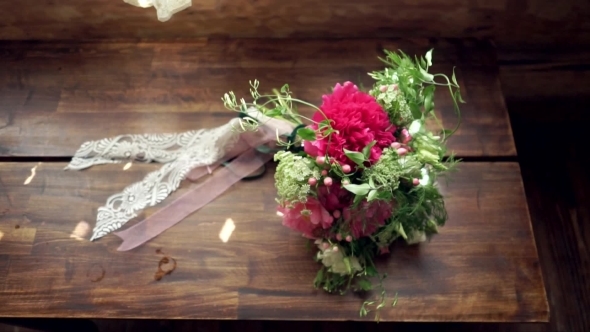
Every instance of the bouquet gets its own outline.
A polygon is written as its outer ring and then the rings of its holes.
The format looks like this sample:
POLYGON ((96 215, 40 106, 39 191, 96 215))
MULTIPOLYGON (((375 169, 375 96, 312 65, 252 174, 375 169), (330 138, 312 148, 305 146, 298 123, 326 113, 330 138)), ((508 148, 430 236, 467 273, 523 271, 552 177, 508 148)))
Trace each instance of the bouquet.
POLYGON ((238 101, 234 93, 229 91, 223 98, 225 106, 244 115, 241 128, 246 131, 255 129, 262 124, 256 118, 248 117, 246 111, 253 108, 267 117, 290 122, 296 127, 290 136, 277 138, 278 145, 285 148, 275 153, 274 160, 278 162, 275 175, 278 208, 276 213, 282 217, 284 225, 313 240, 318 249, 315 259, 322 264, 313 283, 328 292, 344 292, 350 289, 365 291, 373 288, 370 278, 379 276, 373 260, 377 255, 388 253, 390 245, 399 238, 411 244, 424 241, 437 233, 438 227, 444 225, 447 218, 443 197, 436 186, 436 178, 458 162, 446 155, 445 142, 457 129, 432 133, 425 125, 430 120, 440 124, 434 111, 433 97, 436 85, 449 88, 457 115, 462 101, 454 72, 450 79, 445 74, 428 74, 432 59, 432 49, 423 57, 413 59, 401 52, 385 52, 386 69, 368 74, 376 81, 366 93, 350 82, 335 85, 331 94, 324 95, 320 107, 292 97, 287 84, 269 96, 258 93, 259 81, 250 82, 252 102, 238 101), (297 112, 296 104, 302 104, 315 109, 310 119, 297 112))
MULTIPOLYGON (((233 184, 248 176, 272 159, 278 162, 275 175, 278 207, 276 212, 283 218, 283 224, 313 241, 318 249, 315 259, 321 265, 313 284, 327 292, 366 291, 373 288, 371 280, 376 277, 382 281, 385 276, 378 273, 374 261, 378 255, 387 253, 394 240, 402 239, 411 244, 424 241, 434 235, 447 219, 444 200, 435 183, 438 177, 452 169, 457 162, 446 150, 446 141, 457 129, 460 122, 451 130, 443 129, 434 111, 434 91, 437 86, 448 88, 456 112, 460 120, 459 103, 463 102, 454 72, 451 77, 427 72, 432 64, 432 49, 422 57, 411 58, 402 52, 385 52, 385 69, 368 74, 376 81, 366 92, 350 82, 335 85, 331 94, 324 95, 320 107, 293 97, 287 84, 267 95, 259 94, 259 81, 250 82, 252 102, 237 98, 233 92, 226 93, 222 99, 228 109, 238 112, 239 116, 221 127, 170 134, 126 135, 83 143, 66 169, 81 170, 95 165, 120 162, 127 159, 145 162, 161 162, 163 167, 146 175, 142 181, 127 186, 123 191, 108 198, 105 206, 99 207, 91 241, 95 240, 119 229, 146 207, 158 205, 175 190, 185 178, 193 180, 213 174, 207 179, 149 217, 125 230, 113 233, 124 240, 118 250, 130 250, 152 239, 220 195, 233 184), (313 108, 314 113, 308 117, 298 113, 297 104, 313 108), (426 125, 433 122, 442 129, 434 134, 426 125)), ((368 312, 362 305, 361 314, 368 312)))

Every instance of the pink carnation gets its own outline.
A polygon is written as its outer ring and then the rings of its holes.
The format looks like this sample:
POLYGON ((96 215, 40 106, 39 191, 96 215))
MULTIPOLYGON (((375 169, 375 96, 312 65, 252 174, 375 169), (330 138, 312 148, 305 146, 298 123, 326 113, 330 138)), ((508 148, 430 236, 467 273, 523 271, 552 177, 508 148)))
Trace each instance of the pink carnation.
POLYGON ((319 238, 323 232, 322 229, 328 229, 332 224, 333 218, 327 210, 314 198, 309 197, 306 203, 296 203, 293 208, 288 208, 279 206, 277 210, 283 214, 283 225, 300 232, 309 238, 319 238), (309 210, 310 214, 302 214, 302 210, 309 210))
MULTIPOLYGON (((342 164, 354 164, 344 153, 343 149, 360 152, 366 146, 375 140, 376 144, 371 149, 369 159, 372 164, 379 159, 383 149, 389 146, 395 139, 394 134, 396 127, 390 123, 388 116, 379 103, 370 95, 360 91, 353 83, 347 81, 344 85, 336 84, 332 94, 323 96, 323 102, 320 108, 322 112, 316 112, 312 118, 314 122, 318 123, 325 120, 324 114, 331 122, 331 126, 336 132, 331 134, 329 139, 324 138, 309 142, 304 142, 304 148, 306 153, 314 157, 327 155, 334 158, 342 164)), ((313 124, 310 128, 317 130, 319 125, 313 124)))

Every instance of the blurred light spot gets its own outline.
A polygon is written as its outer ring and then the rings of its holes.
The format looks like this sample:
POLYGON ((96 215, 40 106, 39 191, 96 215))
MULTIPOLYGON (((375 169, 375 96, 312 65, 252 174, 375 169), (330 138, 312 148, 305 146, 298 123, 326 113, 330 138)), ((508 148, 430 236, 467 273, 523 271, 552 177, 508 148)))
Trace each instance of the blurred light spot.
POLYGON ((129 169, 130 167, 131 169, 132 163, 133 162, 128 162, 128 164, 127 162, 123 168, 124 171, 129 169))
POLYGON ((70 238, 73 238, 80 241, 83 240, 89 234, 90 228, 89 224, 85 221, 80 221, 76 226, 71 235, 70 234, 70 238))
POLYGON ((224 224, 220 232, 219 236, 223 243, 229 242, 228 241, 236 227, 233 220, 231 219, 227 219, 224 224))
POLYGON ((0 233, 0 240, 3 238, 4 234, 1 230, 0 233))
POLYGON ((276 212, 277 216, 282 217, 285 215, 281 212, 279 211, 276 212))
POLYGON ((42 163, 39 163, 31 169, 31 175, 24 181, 24 185, 28 185, 33 179, 36 175, 36 171, 37 167, 42 163))

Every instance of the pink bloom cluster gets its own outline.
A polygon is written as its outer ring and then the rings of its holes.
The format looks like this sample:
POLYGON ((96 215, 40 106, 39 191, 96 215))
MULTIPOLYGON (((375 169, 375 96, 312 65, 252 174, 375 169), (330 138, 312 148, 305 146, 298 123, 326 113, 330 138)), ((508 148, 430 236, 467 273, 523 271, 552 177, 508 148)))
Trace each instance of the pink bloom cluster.
POLYGON ((369 235, 376 231, 379 227, 384 225, 385 220, 391 216, 392 210, 392 205, 378 201, 370 203, 364 202, 356 208, 351 208, 353 195, 338 184, 329 187, 323 186, 318 188, 318 199, 309 198, 307 203, 297 203, 293 208, 279 207, 279 212, 283 213, 283 225, 302 233, 309 238, 337 238, 348 235, 354 238, 358 238, 369 235), (335 219, 342 217, 344 229, 339 232, 331 232, 330 229, 335 219), (307 213, 302 214, 302 210, 308 210, 307 213))
MULTIPOLYGON (((316 124, 329 118, 332 128, 337 131, 330 135, 329 139, 322 137, 314 141, 304 143, 305 152, 313 157, 329 155, 341 164, 355 164, 344 154, 344 149, 359 152, 373 141, 377 142, 371 149, 369 159, 371 163, 375 162, 380 158, 383 149, 389 146, 395 139, 394 134, 396 127, 390 123, 388 116, 379 103, 370 95, 360 91, 353 83, 347 81, 344 85, 336 84, 332 94, 323 96, 323 102, 319 109, 323 112, 316 112, 312 119, 316 124)), ((310 128, 317 130, 319 125, 313 124, 310 128)))

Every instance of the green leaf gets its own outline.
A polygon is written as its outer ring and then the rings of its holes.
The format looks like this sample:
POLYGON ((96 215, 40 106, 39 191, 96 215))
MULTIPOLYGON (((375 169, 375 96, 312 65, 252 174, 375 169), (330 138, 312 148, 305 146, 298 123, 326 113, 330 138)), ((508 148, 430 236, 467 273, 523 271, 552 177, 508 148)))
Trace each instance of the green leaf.
POLYGON ((428 66, 432 66, 432 55, 433 49, 431 49, 426 53, 425 58, 427 62, 428 66))
POLYGON ((434 78, 434 75, 430 74, 425 70, 422 68, 420 68, 420 72, 422 75, 423 80, 427 82, 432 82, 434 78))
POLYGON ((456 79, 455 72, 454 68, 453 67, 453 71, 452 75, 451 80, 454 84, 458 86, 458 84, 456 79))
POLYGON ((370 154, 371 149, 376 143, 375 139, 374 141, 373 141, 363 148, 362 153, 365 159, 368 159, 370 154))
POLYGON ((367 201, 369 202, 375 199, 377 195, 377 190, 373 190, 375 189, 371 190, 370 190, 368 194, 367 201))
POLYGON ((343 149, 345 153, 346 156, 358 165, 363 165, 363 164, 366 160, 363 154, 359 152, 347 150, 348 149, 343 149))
POLYGON ((303 140, 312 141, 316 140, 316 135, 315 131, 309 128, 302 128, 297 131, 297 135, 301 137, 303 140))
POLYGON ((409 105, 412 113, 413 118, 416 119, 421 119, 423 114, 422 113, 418 105, 414 103, 410 103, 409 105))
POLYGON ((369 185, 371 188, 375 188, 375 184, 373 178, 374 177, 370 177, 369 180, 369 185))
POLYGON ((274 117, 282 115, 282 110, 277 108, 270 110, 263 114, 269 117, 274 117))
POLYGON ((352 269, 350 261, 350 258, 348 257, 344 257, 343 262, 344 262, 348 272, 348 274, 351 274, 352 273, 352 269))
POLYGON ((461 93, 460 95, 460 90, 456 90, 454 95, 456 100, 459 100, 460 103, 465 103, 465 102, 462 98, 461 93))
POLYGON ((316 288, 320 286, 323 281, 324 277, 324 268, 321 268, 316 275, 315 279, 314 280, 314 285, 316 288))
POLYGON ((371 264, 366 266, 365 271, 366 275, 370 277, 376 276, 378 273, 375 267, 371 264))
POLYGON ((281 87, 280 92, 282 93, 286 93, 289 89, 289 85, 287 84, 285 84, 281 87))
POLYGON ((363 184, 358 185, 356 184, 352 184, 344 185, 344 188, 358 196, 362 196, 367 195, 370 189, 371 189, 369 185, 365 183, 363 184))
POLYGON ((360 289, 364 291, 368 291, 372 289, 372 284, 369 280, 365 279, 361 279, 358 281, 358 285, 360 289))

